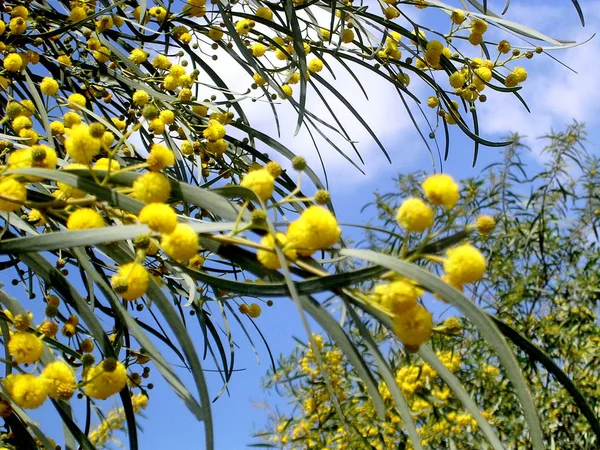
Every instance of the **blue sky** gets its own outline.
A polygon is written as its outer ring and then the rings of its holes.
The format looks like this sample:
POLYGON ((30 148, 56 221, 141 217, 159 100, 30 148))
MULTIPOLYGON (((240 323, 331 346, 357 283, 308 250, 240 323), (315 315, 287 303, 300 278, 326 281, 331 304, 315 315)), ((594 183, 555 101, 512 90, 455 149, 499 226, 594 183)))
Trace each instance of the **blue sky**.
MULTIPOLYGON (((600 92, 595 82, 600 69, 600 41, 597 37, 585 46, 552 54, 579 73, 574 73, 544 55, 524 63, 530 74, 522 92, 532 111, 529 115, 515 98, 490 92, 488 102, 480 107, 481 128, 484 136, 497 139, 511 131, 517 131, 530 137, 525 141, 534 148, 530 163, 536 164, 542 142, 536 139, 551 128, 560 129, 575 119, 587 122, 591 149, 596 149, 600 139, 597 131, 600 119, 600 92)), ((371 199, 375 189, 385 192, 393 188, 392 178, 398 173, 416 170, 432 171, 431 159, 394 93, 370 76, 364 74, 371 100, 367 103, 348 79, 341 77, 335 83, 348 89, 347 97, 364 116, 391 154, 392 164, 388 163, 366 132, 357 126, 350 127, 365 161, 364 176, 325 145, 322 145, 330 183, 330 191, 340 222, 365 223, 370 217, 372 210, 360 215, 360 208, 371 199)), ((268 356, 257 333, 252 333, 259 355, 260 363, 241 331, 234 328, 234 335, 240 347, 236 353, 236 372, 229 386, 230 396, 224 394, 213 406, 217 450, 237 450, 254 441, 250 436, 265 424, 269 413, 266 404, 272 407, 283 404, 274 394, 262 391, 260 379, 269 367, 268 356)), ((180 401, 161 380, 156 370, 150 380, 156 385, 146 412, 149 419, 141 419, 140 448, 203 448, 203 425, 192 418, 180 401)), ((562 1, 513 1, 506 18, 525 18, 527 24, 557 38, 583 40, 600 30, 600 1, 590 1, 583 5, 588 26, 581 28, 571 2, 562 1), (556 17, 561 17, 560 31, 555 29, 556 17)), ((263 309, 263 314, 256 321, 269 343, 275 358, 281 353, 288 353, 294 346, 293 336, 306 338, 291 300, 275 298, 275 307, 263 309)), ((444 170, 458 178, 478 174, 480 169, 497 157, 498 149, 482 147, 477 167, 471 168, 473 144, 455 131, 448 161, 444 163, 444 170)), ((282 113, 283 131, 281 139, 291 150, 308 158, 316 169, 316 158, 304 135, 293 137, 293 112, 290 107, 282 113)), ((260 129, 273 130, 272 119, 257 106, 253 124, 260 129)), ((221 388, 218 374, 208 373, 207 377, 213 396, 221 388)), ((429 94, 418 84, 413 87, 423 99, 429 94)), ((195 343, 201 349, 202 337, 199 332, 194 332, 195 343)), ((351 121, 347 113, 340 111, 340 121, 351 121)), ((359 237, 348 227, 344 232, 347 237, 359 237)), ((503 2, 489 2, 492 7, 503 6, 503 2)), ((183 374, 192 391, 192 379, 183 374)), ((419 11, 419 16, 424 19, 426 12, 419 11)), ((316 113, 324 112, 317 105, 316 113)))

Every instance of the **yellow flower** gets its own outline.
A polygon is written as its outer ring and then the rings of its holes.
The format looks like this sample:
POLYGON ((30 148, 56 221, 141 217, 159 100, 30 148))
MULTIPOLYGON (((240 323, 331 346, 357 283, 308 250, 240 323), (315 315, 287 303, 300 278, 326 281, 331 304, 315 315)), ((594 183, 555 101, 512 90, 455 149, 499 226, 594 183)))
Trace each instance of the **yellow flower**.
POLYGON ((308 69, 310 72, 317 73, 321 71, 323 69, 324 65, 322 60, 318 58, 313 58, 308 64, 308 69))
POLYGON ((477 218, 475 225, 478 231, 482 235, 487 235, 491 233, 494 229, 496 225, 495 219, 488 215, 482 215, 477 218))
POLYGON ((45 367, 40 376, 47 384, 48 395, 50 398, 57 399, 67 400, 71 398, 74 392, 76 385, 76 380, 75 375, 71 367, 66 363, 62 361, 53 361, 45 367))
POLYGON ((152 203, 147 205, 140 211, 139 216, 140 222, 146 224, 154 231, 161 233, 171 233, 177 227, 177 216, 173 208, 166 204, 162 203, 152 203))
POLYGON ((252 45, 251 50, 252 54, 256 57, 260 57, 264 55, 266 51, 266 46, 260 43, 256 43, 252 45))
POLYGON ((211 119, 208 122, 207 128, 203 132, 203 136, 209 141, 214 142, 224 137, 226 133, 225 127, 217 120, 211 119))
POLYGON ((78 110, 82 107, 86 107, 86 99, 83 95, 78 93, 74 93, 68 97, 68 105, 71 109, 78 110))
POLYGON ((264 86, 266 83, 266 81, 260 74, 256 73, 254 74, 253 75, 253 79, 254 81, 257 86, 264 86))
POLYGON ((451 19, 454 24, 458 25, 462 24, 465 20, 465 16, 464 11, 458 9, 453 11, 451 15, 451 19))
POLYGON ((120 392, 125 386, 127 382, 127 374, 125 366, 119 361, 112 361, 106 360, 89 369, 85 378, 86 383, 84 387, 84 391, 89 397, 103 400, 111 396, 120 392), (107 371, 108 367, 105 366, 110 366, 111 371, 107 371))
POLYGON ((236 31, 241 35, 247 35, 250 31, 253 26, 253 22, 248 19, 243 19, 235 23, 235 25, 236 31))
POLYGON ((4 385, 7 391, 17 405, 25 409, 36 409, 44 403, 47 397, 47 385, 45 380, 30 374, 10 374, 4 380, 4 385))
POLYGON ((162 55, 159 55, 154 58, 152 62, 152 66, 157 69, 164 70, 166 70, 170 68, 172 64, 171 62, 166 56, 162 55))
POLYGON ((58 82, 54 79, 50 77, 44 77, 40 85, 40 88, 42 92, 46 95, 53 96, 57 94, 59 87, 59 86, 58 82))
POLYGON ((170 110, 164 110, 160 112, 159 117, 159 118, 164 124, 169 125, 175 122, 175 114, 170 110))
POLYGON ((36 335, 27 331, 17 331, 19 332, 13 333, 8 343, 8 352, 16 363, 21 364, 31 364, 37 362, 41 357, 43 349, 43 344, 40 338, 36 335))
POLYGON ((432 316, 421 304, 416 304, 414 307, 399 315, 394 316, 393 327, 394 332, 403 343, 409 347, 418 347, 422 344, 428 341, 432 334, 433 330, 433 323, 432 316))
POLYGON ((396 218, 399 225, 411 232, 422 232, 433 225, 434 213, 430 206, 420 199, 416 198, 409 198, 403 202, 398 210, 396 218))
MULTIPOLYGON (((65 197, 70 198, 70 197, 75 198, 81 198, 85 196, 86 192, 61 182, 57 182, 57 186, 62 193, 63 193, 65 197)), ((69 169, 80 169, 78 170, 88 169, 88 166, 81 164, 74 163, 67 165, 64 169, 68 170, 69 169)))
POLYGON ((141 49, 135 49, 130 53, 129 60, 130 60, 135 64, 139 64, 143 63, 147 60, 148 56, 146 52, 141 49))
POLYGON ((161 173, 153 172, 148 172, 138 177, 133 183, 133 187, 135 198, 145 203, 164 203, 169 198, 171 191, 171 186, 167 177, 161 173))
POLYGON ((408 280, 400 280, 385 284, 377 285, 374 291, 381 305, 393 314, 402 314, 416 305, 418 297, 422 295, 422 291, 416 287, 412 281, 408 280))
POLYGON ((459 186, 453 179, 451 176, 444 174, 437 174, 429 177, 423 182, 422 187, 426 196, 433 204, 442 205, 449 210, 455 206, 459 198, 459 186))
POLYGON ((72 62, 70 57, 68 55, 64 55, 64 54, 57 57, 57 61, 63 66, 70 67, 72 66, 72 62))
MULTIPOLYGON (((258 250, 257 255, 258 261, 264 266, 270 269, 275 270, 281 268, 281 263, 278 256, 274 251, 258 250)), ((268 234, 261 239, 261 245, 268 248, 273 249, 275 248, 275 240, 272 234, 268 234)), ((283 233, 277 233, 277 237, 278 245, 282 247, 287 243, 287 236, 283 233)), ((295 249, 285 249, 284 255, 291 260, 296 259, 297 255, 295 249)))
POLYGON ((149 130, 155 134, 161 134, 165 132, 165 124, 160 118, 156 118, 152 120, 151 119, 149 126, 149 130))
POLYGON ((161 248, 169 257, 179 262, 184 262, 196 255, 199 251, 200 247, 197 234, 191 226, 184 224, 178 224, 172 233, 161 235, 161 248))
POLYGON ((149 9, 149 14, 154 17, 159 21, 160 21, 164 20, 167 14, 167 11, 162 7, 153 7, 149 9))
POLYGON ((309 256, 317 250, 330 248, 340 239, 341 231, 334 215, 328 210, 320 206, 313 205, 303 211, 300 217, 290 224, 288 230, 287 234, 289 246, 296 249, 299 254, 305 256, 309 256))
POLYGON ((29 118, 25 116, 18 116, 13 120, 11 125, 17 134, 21 129, 28 128, 32 128, 33 124, 30 118, 29 118))
POLYGON ((347 28, 343 30, 341 37, 341 39, 343 43, 351 43, 354 39, 354 34, 353 30, 347 28))
POLYGON ((480 19, 474 19, 472 22, 471 26, 472 32, 483 35, 487 30, 488 26, 487 22, 484 21, 480 19))
POLYGON ((75 160, 75 162, 82 164, 89 164, 92 160, 100 151, 101 147, 101 143, 100 139, 95 138, 91 135, 91 131, 89 126, 85 124, 81 124, 71 128, 68 138, 65 141, 65 148, 69 156, 75 160))
MULTIPOLYGON (((23 203, 26 199, 26 190, 25 185, 12 178, 5 178, 0 181, 0 195, 23 203)), ((21 204, 0 198, 0 210, 2 211, 13 212, 17 210, 21 207, 21 204)))
POLYGON ((429 98, 428 96, 427 105, 431 108, 437 108, 439 105, 439 98, 435 96, 430 96, 429 98))
POLYGON ((15 72, 20 71, 23 66, 23 61, 20 55, 16 53, 11 53, 5 57, 4 62, 4 67, 7 71, 11 72, 15 72))
POLYGON ((208 32, 208 37, 212 40, 216 42, 220 40, 223 36, 223 34, 224 34, 222 30, 216 27, 211 27, 208 32))
POLYGON ((447 257, 443 263, 444 270, 452 279, 461 284, 466 283, 473 283, 479 281, 482 277, 486 268, 486 262, 484 257, 479 250, 470 244, 463 244, 447 250, 447 257))
POLYGON ((147 291, 149 284, 149 276, 147 271, 141 264, 134 262, 121 265, 116 275, 113 276, 111 280, 114 289, 123 299, 131 301, 143 296, 147 291), (119 289, 119 287, 123 288, 126 287, 126 289, 119 289))
POLYGON ((528 75, 526 70, 522 67, 515 67, 512 72, 515 76, 517 80, 518 84, 526 80, 528 75))
MULTIPOLYGON (((221 156, 227 151, 228 145, 227 141, 223 139, 220 139, 214 142, 207 142, 206 145, 206 149, 211 153, 216 155, 217 156, 221 156)), ((182 148, 183 150, 183 145, 182 148)))
POLYGON ((279 97, 284 99, 292 96, 293 92, 293 91, 292 87, 288 84, 284 84, 282 85, 281 86, 281 91, 282 89, 284 95, 282 96, 279 97))
POLYGON ((266 20, 272 20, 273 16, 273 12, 270 8, 266 7, 258 7, 256 11, 256 16, 257 16, 266 20))
POLYGON ((75 112, 72 111, 67 113, 63 116, 64 122, 64 127, 69 128, 73 128, 76 126, 81 124, 82 120, 81 116, 75 112))
POLYGON ((265 169, 260 169, 258 170, 250 171, 245 175, 240 183, 240 186, 245 187, 253 191, 261 200, 266 201, 272 196, 274 188, 274 177, 265 169))
POLYGON ((115 159, 103 158, 99 158, 95 163, 92 168, 92 169, 97 170, 108 170, 110 166, 110 171, 115 171, 120 169, 120 164, 115 159))
POLYGON ((53 338, 54 338, 58 331, 58 326, 55 322, 49 321, 47 320, 38 326, 38 331, 42 334, 48 337, 53 338))
POLYGON ((93 209, 89 208, 81 208, 72 213, 69 217, 67 221, 67 228, 70 230, 80 230, 85 229, 100 228, 105 226, 105 222, 102 216, 98 212, 93 209))
POLYGON ((151 150, 147 158, 147 162, 149 170, 157 172, 167 166, 172 166, 175 162, 175 158, 173 152, 165 146, 158 144, 154 144, 151 146, 151 150))
POLYGON ((453 73, 452 73, 449 78, 449 82, 450 86, 456 89, 461 88, 462 88, 465 82, 465 78, 463 74, 461 72, 457 71, 453 73))
POLYGON ((247 315, 252 318, 258 318, 260 315, 262 311, 260 305, 256 304, 257 303, 253 303, 249 306, 248 310, 247 315))
POLYGON ((138 90, 133 93, 132 99, 133 103, 137 106, 144 106, 148 103, 150 98, 149 94, 145 91, 141 90, 138 90))

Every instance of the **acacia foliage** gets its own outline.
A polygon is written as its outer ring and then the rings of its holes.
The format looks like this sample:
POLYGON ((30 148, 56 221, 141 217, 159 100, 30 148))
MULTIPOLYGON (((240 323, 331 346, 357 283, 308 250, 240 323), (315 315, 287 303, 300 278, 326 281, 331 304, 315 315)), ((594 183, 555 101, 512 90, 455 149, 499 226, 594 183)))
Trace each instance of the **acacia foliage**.
MULTIPOLYGON (((479 176, 463 180, 459 213, 465 224, 473 223, 481 213, 492 214, 498 222, 492 234, 474 238, 488 259, 487 275, 464 294, 494 318, 504 333, 515 343, 519 363, 532 390, 544 432, 544 441, 549 448, 592 449, 598 447, 598 429, 600 361, 597 352, 600 328, 597 317, 600 283, 596 269, 600 256, 598 243, 599 207, 597 194, 599 159, 587 150, 584 125, 575 123, 559 133, 554 131, 542 137, 546 144, 542 152, 534 156, 517 135, 496 163, 485 168, 479 176)), ((319 336, 325 369, 317 367, 312 349, 300 344, 291 355, 283 356, 264 384, 289 401, 290 407, 274 413, 266 431, 259 435, 264 442, 279 448, 358 448, 365 443, 377 449, 412 448, 386 385, 379 384, 388 408, 385 421, 377 420, 363 384, 335 344, 319 336), (335 380, 335 392, 353 432, 348 434, 334 413, 321 369, 335 380)), ((457 376, 493 427, 506 448, 531 448, 522 413, 514 408, 515 396, 510 380, 476 327, 452 308, 440 305, 432 347, 446 368, 457 376)), ((432 448, 486 448, 485 439, 476 421, 431 365, 394 344, 386 348, 385 357, 394 372, 397 384, 408 399, 423 444, 432 448)), ((422 172, 398 176, 395 192, 377 194, 369 209, 375 213, 366 244, 378 251, 396 255, 402 243, 393 213, 404 198, 418 194, 422 172)), ((379 342, 390 343, 390 332, 372 320, 366 325, 379 342)), ((368 350, 359 332, 348 323, 348 331, 361 349, 368 350)), ((446 219, 439 217, 439 227, 446 219)))

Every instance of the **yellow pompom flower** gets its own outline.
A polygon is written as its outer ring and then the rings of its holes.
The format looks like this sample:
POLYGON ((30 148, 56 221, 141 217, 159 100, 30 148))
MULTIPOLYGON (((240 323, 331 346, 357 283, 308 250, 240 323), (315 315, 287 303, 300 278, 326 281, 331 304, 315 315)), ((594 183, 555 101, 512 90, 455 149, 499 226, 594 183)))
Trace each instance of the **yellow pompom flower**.
POLYGON ((207 34, 210 39, 216 42, 220 40, 223 36, 223 34, 224 34, 222 30, 216 27, 211 27, 208 32, 207 34))
POLYGON ((172 207, 164 203, 152 203, 145 206, 139 213, 139 219, 141 223, 146 224, 154 231, 161 233, 171 233, 177 227, 177 215, 172 207))
POLYGON ((100 159, 96 161, 92 168, 92 169, 97 170, 108 170, 110 166, 110 171, 115 171, 120 169, 120 165, 119 162, 114 159, 104 158, 100 158, 100 159))
POLYGON ((483 34, 487 31, 488 25, 484 20, 478 19, 474 19, 471 24, 471 28, 473 32, 479 34, 483 34))
POLYGON ((68 105, 71 109, 78 110, 81 108, 86 106, 86 99, 83 95, 78 93, 74 93, 68 97, 68 105))
POLYGON ((343 30, 341 37, 342 42, 345 43, 351 43, 354 39, 354 34, 353 30, 347 28, 343 30))
POLYGON ((374 291, 380 304, 394 315, 402 314, 416 305, 418 297, 422 295, 422 291, 410 280, 399 280, 386 284, 377 285, 374 291))
POLYGON ((160 112, 159 117, 159 118, 164 124, 169 125, 175 122, 175 115, 173 111, 169 110, 164 110, 160 112))
POLYGON ((423 182, 422 187, 427 198, 435 205, 442 205, 449 210, 455 206, 459 198, 459 187, 458 185, 451 176, 444 174, 437 174, 429 177, 423 182))
POLYGON ((487 235, 491 233, 494 229, 496 225, 496 221, 492 216, 486 215, 482 215, 477 218, 475 225, 476 228, 481 235, 487 235))
POLYGON ((102 216, 98 212, 93 209, 89 208, 81 208, 72 213, 69 217, 67 221, 67 228, 70 230, 78 230, 87 229, 100 228, 105 226, 105 222, 102 216))
POLYGON ((144 106, 148 103, 150 98, 149 94, 145 91, 141 90, 138 90, 133 93, 132 99, 133 103, 137 106, 144 106))
POLYGON ((188 225, 184 224, 178 224, 172 233, 161 235, 161 248, 169 257, 179 262, 185 262, 194 256, 199 252, 200 248, 198 236, 194 229, 188 225))
POLYGON ((69 156, 75 160, 75 162, 82 164, 89 164, 92 160, 100 151, 101 147, 101 143, 100 139, 94 138, 91 134, 90 126, 85 124, 81 124, 70 128, 69 135, 65 141, 65 148, 69 156))
POLYGON ((171 150, 164 146, 159 144, 153 144, 150 152, 148 156, 146 161, 148 165, 149 170, 156 172, 162 169, 167 166, 171 166, 175 163, 175 159, 174 154, 171 150))
POLYGON ((460 10, 456 9, 458 10, 454 10, 451 14, 451 19, 454 24, 458 25, 462 24, 465 20, 465 16, 464 11, 460 10))
MULTIPOLYGON (((66 198, 81 198, 85 196, 86 192, 61 182, 57 182, 57 186, 66 198)), ((63 169, 67 170, 72 169, 76 169, 81 170, 88 169, 88 166, 81 164, 73 163, 68 165, 63 169)))
POLYGON ((149 275, 144 266, 135 262, 134 262, 121 265, 118 271, 111 279, 113 287, 119 296, 126 300, 131 301, 136 299, 144 295, 148 289, 149 283, 149 275))
POLYGON ((162 55, 159 55, 154 58, 152 62, 152 66, 157 69, 163 70, 167 70, 171 67, 172 63, 171 62, 166 56, 162 55))
POLYGON ((317 250, 330 248, 337 243, 341 235, 341 230, 334 215, 328 210, 320 206, 313 205, 303 211, 299 218, 292 222, 289 226, 287 235, 289 246, 296 249, 299 255, 309 256, 317 250))
POLYGON ((251 303, 253 304, 249 305, 247 315, 252 318, 257 318, 261 315, 262 311, 260 305, 259 305, 255 303, 251 303))
POLYGON ((253 44, 250 50, 251 50, 252 55, 256 57, 260 57, 264 55, 266 51, 266 46, 260 43, 256 43, 254 44, 253 44))
POLYGON ((257 16, 266 20, 272 20, 273 16, 273 12, 270 8, 266 7, 260 7, 256 9, 256 16, 257 16))
POLYGON ((226 134, 226 130, 224 126, 218 120, 210 119, 208 122, 207 128, 203 131, 203 135, 208 141, 213 142, 223 138, 226 134))
MULTIPOLYGON (((257 250, 257 258, 260 263, 267 268, 274 270, 281 268, 281 263, 277 254, 275 251, 261 250, 257 250)), ((275 249, 275 240, 272 234, 268 234, 261 239, 261 245, 270 249, 275 249)), ((278 232, 277 235, 277 241, 279 246, 282 247, 287 243, 287 236, 283 233, 278 232)), ((291 260, 295 260, 297 256, 296 252, 293 248, 289 248, 284 251, 284 255, 291 260)))
POLYGON ((15 72, 20 71, 23 66, 23 61, 20 55, 16 53, 11 53, 5 57, 3 65, 6 70, 10 72, 15 72))
POLYGON ((243 19, 235 23, 235 28, 239 35, 247 35, 250 31, 253 26, 253 22, 251 20, 247 19, 243 19))
POLYGON ((146 52, 141 49, 134 49, 130 54, 129 58, 127 58, 135 64, 141 64, 147 61, 148 55, 146 52))
POLYGON ((322 60, 318 58, 313 58, 308 64, 308 70, 311 72, 316 73, 320 72, 323 68, 324 64, 322 60))
POLYGON ((266 201, 272 196, 274 188, 274 177, 265 169, 260 169, 249 172, 245 175, 240 183, 240 186, 245 187, 253 191, 261 200, 266 201))
POLYGON ((411 232, 422 232, 432 226, 434 217, 434 213, 431 207, 422 200, 417 198, 409 198, 403 202, 398 210, 396 218, 399 225, 411 232))
POLYGON ((22 129, 27 128, 32 128, 33 124, 30 118, 25 116, 17 116, 12 122, 12 126, 15 132, 19 133, 22 129))
POLYGON ((36 335, 27 331, 19 331, 12 334, 8 343, 8 352, 15 362, 19 364, 32 364, 38 361, 42 354, 43 348, 43 344, 40 338, 36 335))
POLYGON ((486 262, 485 258, 478 249, 470 244, 463 244, 447 250, 447 257, 443 263, 444 270, 452 279, 461 284, 468 283, 473 283, 479 281, 482 277, 486 268, 486 262))
MULTIPOLYGON (((12 178, 5 178, 0 181, 0 195, 23 203, 26 199, 26 186, 12 178)), ((0 211, 14 212, 20 208, 21 204, 2 198, 0 201, 0 211)))
POLYGON ((171 186, 169 180, 165 175, 157 172, 148 172, 138 177, 133 184, 133 191, 135 198, 145 203, 165 203, 171 193, 171 186))
POLYGON ((462 88, 465 82, 465 78, 463 74, 461 72, 457 71, 453 73, 452 73, 449 78, 449 82, 450 86, 456 89, 461 88, 462 88))
POLYGON ((394 316, 393 325, 393 331, 403 343, 407 347, 416 348, 429 340, 433 332, 433 322, 432 315, 421 304, 416 304, 415 306, 399 315, 394 316))
POLYGON ((281 94, 280 97, 281 98, 283 99, 291 97, 293 95, 293 91, 292 87, 288 84, 284 84, 282 86, 281 84, 281 89, 283 92, 283 97, 281 94))
POLYGON ((54 79, 50 77, 45 77, 40 84, 40 88, 42 92, 46 95, 53 96, 57 94, 59 87, 59 86, 58 82, 54 79))
POLYGON ((5 388, 12 398, 15 403, 22 408, 27 409, 35 409, 41 406, 47 398, 47 383, 42 378, 29 374, 11 374, 6 377, 3 382, 5 388))
POLYGON ((76 379, 72 368, 66 363, 62 361, 53 361, 45 367, 40 376, 47 383, 47 395, 51 398, 55 399, 68 400, 72 397, 76 387, 76 379))
POLYGON ((439 98, 435 96, 429 96, 427 102, 428 107, 433 108, 437 108, 439 105, 439 98))
POLYGON ((151 120, 149 126, 149 131, 150 131, 155 134, 163 134, 165 131, 165 125, 163 121, 159 118, 154 118, 156 119, 151 120))
POLYGON ((221 156, 227 151, 228 145, 227 141, 224 139, 220 139, 214 142, 207 142, 206 145, 206 149, 211 153, 217 156, 221 156))
POLYGON ((264 86, 266 83, 266 81, 260 74, 256 73, 252 75, 254 76, 253 77, 254 83, 258 86, 264 86))
POLYGON ((106 360, 89 369, 86 375, 84 390, 85 394, 92 398, 104 400, 113 395, 118 393, 126 386, 128 377, 125 366, 119 361, 111 361, 110 363, 106 360), (112 371, 107 371, 105 367, 111 365, 112 371))
POLYGON ((518 83, 524 82, 527 78, 528 74, 525 68, 521 67, 515 67, 512 72, 515 76, 517 80, 518 83))
POLYGON ((153 7, 149 9, 149 14, 154 17, 159 21, 160 21, 164 20, 167 14, 167 11, 162 7, 153 7))

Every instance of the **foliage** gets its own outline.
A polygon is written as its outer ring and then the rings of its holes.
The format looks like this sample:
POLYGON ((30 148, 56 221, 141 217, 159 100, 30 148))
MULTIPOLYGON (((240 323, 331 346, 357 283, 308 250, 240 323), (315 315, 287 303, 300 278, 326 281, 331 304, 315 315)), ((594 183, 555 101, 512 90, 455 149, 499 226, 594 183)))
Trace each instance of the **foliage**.
MULTIPOLYGON (((413 323, 358 295, 350 286, 392 270, 416 281, 412 291, 430 290, 468 312, 505 365, 524 410, 534 446, 540 449, 541 435, 530 394, 508 346, 483 313, 443 282, 413 264, 423 253, 406 254, 406 262, 338 246, 340 232, 329 196, 317 174, 273 135, 255 126, 256 104, 268 104, 279 130, 281 104, 290 105, 297 117, 297 128, 317 136, 356 164, 337 141, 361 154, 324 94, 334 96, 386 151, 365 120, 334 82, 336 75, 348 73, 362 90, 365 81, 357 75, 358 67, 393 86, 414 122, 433 138, 443 129, 448 154, 449 125, 455 125, 478 145, 502 146, 480 137, 477 119, 478 102, 487 100, 482 91, 517 96, 528 73, 520 64, 547 50, 571 46, 501 18, 473 0, 466 12, 436 1, 387 2, 381 6, 319 1, 235 2, 195 0, 162 2, 73 0, 69 1, 2 2, 0 29, 2 112, 0 187, 1 244, 3 279, 13 279, 14 289, 0 291, 3 312, 0 328, 6 353, 0 414, 5 418, 5 432, 1 437, 4 448, 50 448, 54 446, 25 410, 54 408, 64 424, 64 447, 91 449, 111 440, 111 431, 126 428, 130 449, 138 448, 136 416, 151 396, 150 367, 155 368, 196 418, 204 424, 207 449, 214 446, 209 392, 204 376, 201 355, 222 374, 222 393, 234 372, 234 340, 230 323, 238 322, 254 347, 248 327, 260 314, 263 297, 291 296, 310 335, 307 313, 334 339, 359 373, 381 416, 386 410, 373 373, 330 310, 311 295, 332 290, 352 315, 363 309, 386 326, 392 326, 409 347, 417 347, 431 333, 427 309, 411 304, 409 309, 421 326, 418 340, 410 331, 413 323), (420 9, 443 18, 443 31, 432 30, 411 19, 420 9), (421 123, 411 111, 426 101, 411 91, 417 81, 427 85, 427 110, 421 123), (167 357, 175 355, 192 375, 193 385, 188 387, 167 357), (330 117, 310 111, 307 92, 323 101, 330 117), (118 395, 123 405, 107 413, 99 401, 118 395), (491 43, 489 26, 512 40, 491 43), (187 329, 195 326, 204 338, 196 347, 187 329), (369 268, 354 270, 359 259, 374 263, 369 268), (325 263, 320 265, 309 256, 321 250, 325 263), (299 186, 304 173, 313 185, 299 186)), ((388 369, 387 382, 399 408, 406 413, 403 396, 392 387, 388 369)), ((452 241, 425 248, 436 254, 465 236, 461 233, 452 241)), ((414 427, 407 426, 415 447, 421 449, 414 427)))
MULTIPOLYGON (((449 215, 458 214, 468 227, 482 213, 490 214, 498 220, 494 233, 474 239, 487 256, 488 266, 486 276, 464 293, 497 320, 502 321, 539 348, 571 379, 582 396, 575 401, 560 379, 524 349, 516 351, 520 364, 533 392, 540 416, 546 444, 550 447, 592 449, 598 446, 598 384, 600 365, 597 355, 599 328, 597 316, 599 283, 596 267, 600 254, 597 233, 599 207, 597 193, 599 160, 585 149, 585 133, 581 124, 574 124, 562 132, 551 132, 545 137, 547 145, 536 161, 515 135, 513 144, 505 150, 500 162, 488 166, 480 176, 462 181, 461 203, 449 215), (590 425, 580 409, 588 401, 594 425, 590 425)), ((360 441, 345 432, 333 410, 321 369, 328 373, 347 421, 372 447, 384 449, 409 448, 401 419, 393 405, 389 389, 381 382, 380 390, 388 408, 385 422, 378 422, 364 385, 335 344, 319 337, 325 363, 322 369, 317 366, 311 348, 300 346, 290 355, 281 359, 276 370, 265 382, 292 403, 291 411, 275 416, 263 438, 284 448, 358 448, 360 441)), ((457 376, 495 430, 506 448, 530 448, 522 414, 515 407, 514 391, 506 373, 476 327, 453 309, 438 307, 438 323, 431 345, 444 365, 457 376)), ((405 353, 398 345, 390 345, 385 355, 400 388, 407 397, 423 443, 431 448, 484 448, 484 438, 477 423, 432 366, 420 357, 405 353)), ((375 196, 376 218, 367 243, 379 251, 398 254, 398 230, 393 213, 405 196, 418 195, 421 173, 399 176, 396 192, 375 196)), ((379 342, 389 343, 390 332, 371 320, 367 326, 379 342)), ((349 322, 346 327, 361 349, 365 347, 359 334, 349 322)))

